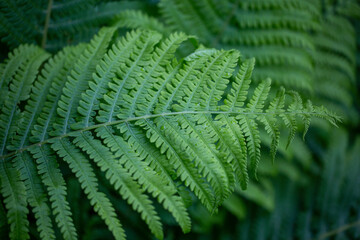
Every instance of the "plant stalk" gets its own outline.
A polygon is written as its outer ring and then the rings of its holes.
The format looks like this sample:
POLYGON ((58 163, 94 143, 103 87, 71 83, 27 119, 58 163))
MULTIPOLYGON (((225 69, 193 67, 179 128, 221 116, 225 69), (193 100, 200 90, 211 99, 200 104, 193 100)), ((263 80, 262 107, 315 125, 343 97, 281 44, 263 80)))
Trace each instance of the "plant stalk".
POLYGON ((49 0, 47 9, 46 13, 46 17, 45 22, 43 34, 41 43, 41 47, 44 49, 45 49, 47 38, 48 29, 50 20, 51 13, 53 2, 53 0, 49 0))

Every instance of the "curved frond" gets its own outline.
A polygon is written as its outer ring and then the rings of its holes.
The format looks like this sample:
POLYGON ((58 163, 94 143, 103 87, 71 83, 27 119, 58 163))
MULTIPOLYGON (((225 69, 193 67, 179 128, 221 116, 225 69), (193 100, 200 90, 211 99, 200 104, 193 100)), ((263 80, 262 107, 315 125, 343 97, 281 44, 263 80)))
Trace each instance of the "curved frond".
POLYGON ((280 119, 290 128, 289 143, 293 139, 299 123, 304 122, 305 134, 309 126, 311 117, 324 118, 334 124, 340 119, 323 107, 313 106, 309 100, 304 104, 299 94, 293 91, 286 92, 283 88, 273 99, 270 93, 271 80, 267 79, 257 86, 249 98, 249 91, 255 59, 243 60, 238 50, 220 50, 199 48, 183 58, 178 57, 177 52, 182 46, 193 42, 194 38, 183 33, 174 33, 165 38, 158 32, 146 30, 136 30, 117 40, 113 38, 116 28, 103 28, 89 43, 66 48, 47 61, 49 54, 39 48, 25 61, 19 64, 14 59, 24 51, 25 58, 29 52, 26 47, 20 47, 0 69, 3 76, 12 76, 4 86, 8 88, 8 95, 1 113, 1 193, 4 198, 12 238, 29 238, 26 200, 34 211, 40 235, 45 238, 55 238, 50 224, 50 209, 47 205, 48 194, 52 212, 65 240, 78 238, 66 194, 66 183, 60 167, 66 164, 75 175, 94 209, 105 223, 116 239, 125 239, 125 233, 108 195, 104 192, 100 192, 97 174, 100 169, 106 177, 101 181, 107 181, 119 194, 141 217, 155 236, 161 240, 164 236, 158 212, 152 201, 156 201, 173 216, 185 233, 191 230, 190 218, 186 207, 188 200, 184 191, 191 191, 210 212, 216 212, 218 207, 231 195, 238 183, 245 189, 249 181, 248 170, 255 177, 261 155, 262 132, 268 133, 272 140, 270 152, 273 158, 279 145, 280 119), (264 125, 265 131, 261 130, 259 122, 264 125), (292 97, 285 101, 287 95, 292 97))

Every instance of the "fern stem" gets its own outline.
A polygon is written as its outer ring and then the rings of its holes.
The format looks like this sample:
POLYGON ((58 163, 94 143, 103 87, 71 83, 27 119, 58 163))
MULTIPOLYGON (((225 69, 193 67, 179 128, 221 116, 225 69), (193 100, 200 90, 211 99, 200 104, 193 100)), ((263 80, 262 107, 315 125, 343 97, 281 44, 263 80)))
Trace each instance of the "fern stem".
POLYGON ((240 2, 240 0, 237 0, 234 4, 232 8, 232 10, 229 15, 228 15, 221 28, 221 31, 217 34, 215 39, 213 39, 212 46, 217 46, 222 36, 226 29, 229 25, 229 23, 231 19, 235 14, 238 9, 240 2))
POLYGON ((44 30, 42 38, 41 46, 44 50, 45 49, 45 45, 46 45, 48 29, 49 25, 51 12, 53 3, 53 0, 49 0, 47 9, 46 13, 46 17, 45 21, 44 30))
POLYGON ((110 126, 139 120, 161 117, 173 116, 185 114, 214 114, 237 115, 249 115, 254 116, 255 119, 257 115, 292 115, 303 114, 327 117, 329 116, 326 114, 302 111, 282 112, 246 112, 224 111, 183 111, 179 112, 171 112, 149 115, 145 115, 137 117, 132 117, 125 119, 97 124, 70 132, 58 136, 52 137, 40 142, 32 144, 9 153, 5 155, 0 156, 0 162, 7 158, 15 155, 20 152, 28 150, 33 147, 42 145, 48 143, 52 142, 55 140, 75 135, 80 132, 93 130, 102 127, 110 126))
POLYGON ((350 223, 342 226, 338 228, 331 231, 325 233, 321 235, 318 239, 319 240, 325 239, 338 234, 349 229, 360 225, 360 221, 355 221, 357 222, 350 223))

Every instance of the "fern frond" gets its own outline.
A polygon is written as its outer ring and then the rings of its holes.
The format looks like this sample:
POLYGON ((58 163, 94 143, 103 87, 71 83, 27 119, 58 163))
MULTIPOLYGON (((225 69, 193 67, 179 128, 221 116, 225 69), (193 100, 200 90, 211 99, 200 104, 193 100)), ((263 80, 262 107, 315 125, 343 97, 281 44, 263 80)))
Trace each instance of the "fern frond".
POLYGON ((180 31, 195 35, 203 39, 211 39, 211 26, 208 26, 208 24, 199 13, 196 5, 199 3, 187 0, 181 1, 174 1, 164 0, 159 2, 160 9, 165 17, 165 21, 169 28, 172 32, 176 31, 180 31), (188 14, 181 14, 185 12, 188 14))
POLYGON ((313 61, 310 51, 315 49, 314 38, 307 32, 319 29, 320 5, 315 1, 309 2, 277 0, 265 3, 261 1, 225 1, 221 3, 213 0, 186 1, 172 0, 164 0, 159 2, 159 7, 166 24, 165 27, 173 31, 179 30, 199 36, 200 41, 208 45, 229 49, 238 48, 245 57, 255 57, 259 65, 254 72, 254 80, 259 81, 267 77, 272 78, 275 83, 306 91, 311 89, 313 78, 311 74, 314 68, 313 61), (291 72, 286 70, 292 68, 291 72), (292 74, 295 70, 297 74, 292 74), (218 7, 220 3, 222 7, 218 7))
POLYGON ((297 9, 311 13, 314 17, 318 15, 318 10, 321 6, 319 2, 315 1, 305 1, 291 0, 287 1, 279 0, 269 0, 265 2, 260 0, 243 0, 240 5, 244 8, 248 8, 252 10, 271 9, 277 9, 275 10, 284 9, 289 9, 287 8, 293 9, 297 9))
POLYGON ((21 44, 28 43, 32 44, 35 43, 34 39, 37 33, 36 29, 37 21, 35 11, 36 13, 36 9, 34 9, 28 1, 2 1, 0 4, 0 15, 2 28, 0 31, 1 40, 7 42, 11 47, 15 48, 21 44), (26 27, 22 26, 22 24, 26 24, 26 27))
POLYGON ((50 200, 52 212, 64 238, 77 239, 77 235, 66 196, 66 185, 58 164, 66 164, 75 175, 94 209, 103 220, 116 239, 124 239, 125 232, 106 193, 100 192, 95 167, 105 173, 104 181, 108 181, 142 218, 156 237, 164 238, 159 216, 150 199, 149 195, 171 213, 184 232, 190 231, 191 225, 183 190, 188 187, 210 212, 215 212, 224 200, 234 191, 236 180, 245 189, 248 182, 248 167, 255 178, 261 154, 260 147, 262 140, 259 122, 263 123, 272 141, 270 155, 274 156, 279 143, 279 126, 278 119, 282 119, 291 129, 289 141, 293 139, 298 122, 305 122, 305 132, 309 126, 311 116, 322 117, 335 124, 339 118, 322 107, 313 106, 309 101, 306 106, 296 92, 287 92, 292 98, 285 102, 285 90, 281 90, 273 100, 269 100, 270 80, 263 81, 255 88, 252 97, 248 98, 254 59, 241 61, 240 52, 199 48, 188 56, 177 60, 176 53, 182 43, 193 38, 182 33, 175 33, 163 38, 158 32, 143 30, 134 31, 119 39, 110 47, 115 28, 104 28, 87 44, 66 48, 42 65, 49 55, 41 50, 37 50, 32 58, 16 67, 21 70, 15 72, 7 85, 9 94, 1 114, 3 149, 1 153, 2 171, 14 177, 1 176, 2 191, 8 212, 9 223, 12 228, 11 236, 22 235, 27 236, 26 203, 18 197, 27 194, 27 199, 34 210, 40 234, 52 238, 51 226, 42 224, 48 217, 48 208, 43 194, 46 187, 50 200), (17 116, 23 116, 24 122, 16 122, 17 116))
POLYGON ((115 17, 114 22, 115 22, 114 26, 120 27, 124 27, 134 29, 138 29, 136 28, 147 30, 151 30, 159 32, 165 34, 167 31, 164 25, 155 18, 151 17, 140 11, 132 10, 126 10, 115 17))
POLYGON ((15 1, 4 1, 0 3, 0 39, 12 49, 24 43, 43 45, 44 48, 50 51, 57 51, 70 43, 75 44, 90 40, 93 35, 98 32, 101 26, 106 26, 120 13, 125 10, 136 9, 146 9, 148 3, 137 1, 105 1, 105 2, 90 0, 47 1, 39 0, 19 0, 15 1))
POLYGON ((351 105, 353 101, 352 90, 355 80, 355 67, 356 57, 354 53, 356 48, 355 37, 355 30, 348 20, 343 17, 328 13, 321 23, 321 28, 314 37, 317 48, 313 53, 315 61, 315 75, 317 82, 314 86, 314 90, 318 99, 323 99, 324 103, 330 106, 336 104, 332 109, 340 109, 349 121, 352 119, 351 115, 351 105))
POLYGON ((278 29, 276 32, 272 29, 264 29, 260 31, 255 29, 245 29, 241 30, 234 28, 228 28, 224 34, 222 38, 225 44, 244 46, 274 46, 281 45, 285 47, 290 47, 310 49, 312 50, 314 49, 314 45, 311 37, 300 32, 296 32, 286 29, 278 29))

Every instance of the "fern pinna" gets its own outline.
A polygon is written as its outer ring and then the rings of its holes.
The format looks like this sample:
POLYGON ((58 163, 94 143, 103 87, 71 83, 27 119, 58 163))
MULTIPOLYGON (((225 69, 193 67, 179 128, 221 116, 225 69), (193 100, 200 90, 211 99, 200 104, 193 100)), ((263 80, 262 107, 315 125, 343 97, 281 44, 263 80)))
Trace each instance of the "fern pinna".
POLYGON ((6 210, 11 239, 29 239, 28 204, 34 213, 38 230, 42 239, 55 239, 54 227, 50 219, 54 219, 64 239, 77 239, 77 234, 70 207, 66 199, 66 183, 59 165, 67 164, 76 176, 95 211, 104 221, 116 239, 125 239, 125 233, 112 204, 107 195, 100 191, 94 167, 98 167, 123 199, 137 211, 157 238, 163 238, 162 224, 153 204, 155 199, 174 216, 184 232, 190 231, 191 225, 187 211, 185 197, 190 191, 213 213, 233 191, 235 184, 239 184, 245 189, 249 180, 248 171, 256 178, 256 170, 260 157, 260 144, 259 123, 263 124, 266 131, 272 138, 271 151, 274 158, 279 139, 280 119, 290 128, 289 143, 294 136, 298 119, 302 119, 307 130, 312 116, 324 118, 335 124, 338 118, 323 108, 314 106, 309 101, 303 104, 298 94, 280 89, 272 101, 267 100, 271 81, 266 80, 258 85, 251 97, 247 98, 251 75, 254 65, 253 58, 240 62, 240 54, 237 50, 221 51, 200 48, 184 58, 176 59, 175 54, 179 46, 193 37, 176 32, 165 39, 158 32, 141 30, 133 31, 118 39, 114 36, 117 28, 103 28, 89 43, 65 48, 54 56, 35 46, 23 45, 13 51, 0 67, 1 80, 0 151, 1 158, 0 165, 1 193, 6 210))

